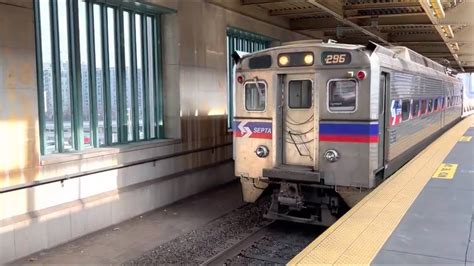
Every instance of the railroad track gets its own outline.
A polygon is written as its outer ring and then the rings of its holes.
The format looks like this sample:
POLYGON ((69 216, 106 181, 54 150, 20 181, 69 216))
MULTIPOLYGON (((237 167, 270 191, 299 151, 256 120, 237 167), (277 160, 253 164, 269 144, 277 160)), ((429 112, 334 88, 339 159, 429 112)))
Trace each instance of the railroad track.
MULTIPOLYGON (((223 250, 209 259, 200 265, 224 265, 231 261, 232 259, 251 247, 255 243, 262 239, 267 235, 271 234, 271 226, 274 222, 267 223, 267 224, 246 236, 246 237, 236 243, 230 247, 223 250)), ((246 255, 242 254, 244 257, 261 261, 270 262, 268 263, 285 264, 287 261, 280 260, 273 258, 264 256, 254 255, 246 255)))

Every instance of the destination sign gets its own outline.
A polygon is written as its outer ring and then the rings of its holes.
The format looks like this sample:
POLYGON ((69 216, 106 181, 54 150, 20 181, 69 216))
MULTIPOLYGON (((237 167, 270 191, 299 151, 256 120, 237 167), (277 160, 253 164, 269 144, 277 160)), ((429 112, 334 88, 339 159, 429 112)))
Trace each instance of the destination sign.
POLYGON ((347 52, 336 52, 324 51, 326 52, 322 52, 321 59, 323 65, 337 65, 350 64, 351 60, 351 54, 347 52))

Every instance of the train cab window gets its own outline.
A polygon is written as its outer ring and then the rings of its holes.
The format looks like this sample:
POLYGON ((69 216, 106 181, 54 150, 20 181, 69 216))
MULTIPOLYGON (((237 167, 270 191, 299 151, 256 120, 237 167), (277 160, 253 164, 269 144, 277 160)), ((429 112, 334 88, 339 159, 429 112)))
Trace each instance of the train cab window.
POLYGON ((245 106, 247 111, 264 111, 266 106, 266 84, 263 82, 249 82, 245 84, 245 106))
POLYGON ((289 82, 288 93, 289 95, 288 100, 288 104, 290 108, 298 109, 301 108, 310 108, 312 105, 312 80, 293 80, 289 82))
POLYGON ((431 113, 433 110, 433 99, 429 99, 428 102, 428 113, 431 113))
POLYGON ((355 80, 333 80, 328 83, 328 107, 330 111, 348 112, 355 111, 356 107, 356 100, 357 84, 355 80))
POLYGON ((402 121, 405 121, 409 119, 410 113, 410 100, 403 100, 402 103, 402 121))
POLYGON ((418 116, 420 109, 420 100, 413 100, 412 105, 411 114, 412 118, 414 118, 418 117, 418 116))
POLYGON ((436 111, 438 110, 438 99, 435 99, 434 102, 433 106, 433 110, 436 111))
POLYGON ((421 100, 421 110, 420 115, 422 115, 426 113, 427 104, 427 100, 426 99, 422 99, 424 100, 421 100))

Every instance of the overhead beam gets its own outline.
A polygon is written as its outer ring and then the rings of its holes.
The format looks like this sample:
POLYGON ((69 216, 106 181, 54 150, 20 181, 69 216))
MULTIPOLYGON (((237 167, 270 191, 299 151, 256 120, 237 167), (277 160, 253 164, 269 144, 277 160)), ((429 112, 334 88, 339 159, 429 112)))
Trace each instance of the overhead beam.
POLYGON ((387 14, 368 15, 347 15, 346 18, 349 19, 354 19, 373 18, 394 17, 399 17, 418 16, 425 16, 427 15, 423 12, 413 12, 411 13, 405 13, 387 14))
POLYGON ((295 9, 297 8, 293 9, 275 10, 270 10, 269 13, 270 16, 285 16, 304 15, 313 15, 324 14, 324 12, 317 8, 313 8, 295 9))
POLYGON ((365 34, 366 35, 371 37, 375 39, 379 42, 383 43, 387 45, 392 45, 388 41, 376 34, 368 30, 345 18, 344 17, 342 13, 343 12, 339 13, 327 7, 319 2, 315 0, 307 0, 307 2, 319 8, 327 13, 331 15, 337 20, 344 24, 352 27, 365 34))
MULTIPOLYGON (((383 32, 392 33, 404 32, 411 31, 435 31, 434 27, 431 23, 429 24, 404 24, 400 25, 396 24, 382 25, 377 25, 376 27, 369 25, 359 25, 362 27, 366 29, 371 29, 376 28, 383 32), (410 27, 410 29, 403 28, 398 26, 410 27), (393 29, 389 29, 393 27, 397 27, 393 29)), ((312 30, 317 31, 335 31, 339 29, 344 31, 349 30, 355 30, 355 29, 349 26, 340 26, 337 28, 333 27, 317 28, 312 29, 312 30)))
POLYGON ((383 2, 373 3, 355 4, 347 5, 345 6, 345 10, 354 10, 375 9, 395 8, 400 7, 413 7, 420 6, 419 2, 416 0, 412 0, 411 2, 407 1, 399 2, 383 2))
POLYGON ((336 28, 340 23, 336 20, 331 17, 332 18, 310 18, 304 19, 290 20, 290 29, 295 30, 318 30, 321 28, 336 28))
POLYGON ((441 58, 452 57, 449 51, 443 53, 435 52, 426 52, 420 51, 418 50, 419 53, 427 57, 432 58, 441 58))
MULTIPOLYGON (((290 28, 294 30, 322 30, 330 28, 334 28, 342 23, 334 19, 322 18, 305 18, 301 19, 290 19, 290 28)), ((406 17, 402 20, 397 20, 393 18, 387 17, 376 18, 377 23, 379 27, 388 26, 434 26, 428 18, 420 16, 412 16, 410 17, 406 17)), ((368 18, 361 20, 357 21, 357 25, 363 27, 372 25, 373 18, 368 18)))
POLYGON ((288 1, 280 0, 241 0, 241 4, 244 5, 256 5, 260 4, 277 3, 286 2, 288 1))
POLYGON ((422 31, 415 33, 411 34, 395 33, 390 35, 390 38, 392 42, 406 42, 406 41, 410 42, 410 41, 414 42, 418 41, 422 42, 433 41, 438 41, 440 38, 437 33, 436 31, 422 31))

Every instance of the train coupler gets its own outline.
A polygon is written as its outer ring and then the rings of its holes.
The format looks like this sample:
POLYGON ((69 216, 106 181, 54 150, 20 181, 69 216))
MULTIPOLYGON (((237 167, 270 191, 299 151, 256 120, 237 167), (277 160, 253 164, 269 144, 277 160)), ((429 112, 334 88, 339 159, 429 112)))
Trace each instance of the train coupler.
POLYGON ((280 204, 287 206, 292 209, 295 209, 300 210, 303 206, 303 197, 299 190, 299 188, 297 184, 289 183, 282 183, 281 182, 280 187, 278 194, 278 199, 277 199, 280 204))

